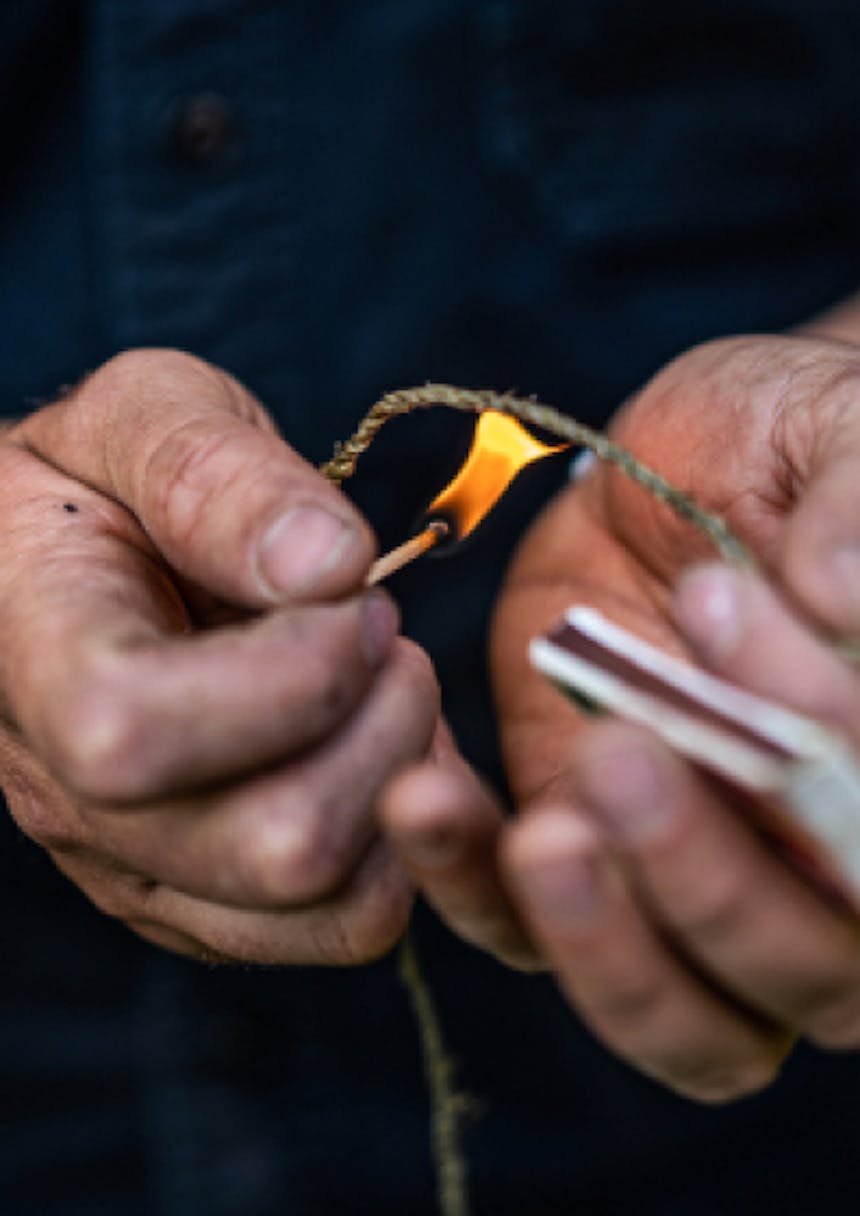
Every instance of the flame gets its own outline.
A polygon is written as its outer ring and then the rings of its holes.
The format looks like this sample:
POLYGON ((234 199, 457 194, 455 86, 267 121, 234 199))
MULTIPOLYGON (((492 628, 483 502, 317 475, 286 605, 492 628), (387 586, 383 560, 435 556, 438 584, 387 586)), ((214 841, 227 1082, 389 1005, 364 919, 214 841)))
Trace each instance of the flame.
POLYGON ((468 535, 490 511, 520 471, 530 463, 567 448, 568 444, 552 446, 539 442, 513 417, 486 409, 479 416, 468 455, 460 470, 428 507, 427 518, 439 516, 452 523, 458 540, 468 535))

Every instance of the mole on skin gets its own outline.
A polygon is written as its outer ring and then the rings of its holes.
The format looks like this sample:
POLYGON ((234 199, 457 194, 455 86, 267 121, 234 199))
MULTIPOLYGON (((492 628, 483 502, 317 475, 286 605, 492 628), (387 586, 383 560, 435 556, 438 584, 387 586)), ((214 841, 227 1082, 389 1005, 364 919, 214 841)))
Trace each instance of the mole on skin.
POLYGON ((65 502, 63 505, 63 510, 68 513, 77 513, 79 509, 74 503, 70 502, 65 502))

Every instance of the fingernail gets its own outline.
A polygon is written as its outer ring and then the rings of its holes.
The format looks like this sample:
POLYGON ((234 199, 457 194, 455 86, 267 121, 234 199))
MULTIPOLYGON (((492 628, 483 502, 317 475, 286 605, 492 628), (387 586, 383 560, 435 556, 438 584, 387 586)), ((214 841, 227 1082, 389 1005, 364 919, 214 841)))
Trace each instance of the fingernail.
POLYGON ((672 815, 671 783, 663 765, 643 741, 636 740, 622 744, 614 740, 612 746, 595 749, 585 758, 582 766, 587 795, 595 810, 622 841, 635 842, 662 830, 672 815))
POLYGON ((693 570, 682 576, 678 586, 676 603, 678 620, 685 634, 704 655, 714 660, 724 659, 736 649, 745 631, 742 591, 740 579, 744 576, 723 566, 714 565, 693 570))
POLYGON ((363 616, 362 644, 365 655, 369 663, 376 665, 382 662, 389 653, 399 628, 399 613, 394 603, 384 591, 374 590, 364 595, 362 608, 363 616))
POLYGON ((314 506, 300 506, 290 510, 273 524, 261 542, 258 559, 260 576, 268 591, 277 593, 305 591, 323 575, 335 567, 345 553, 353 535, 353 529, 344 521, 322 508, 314 506))

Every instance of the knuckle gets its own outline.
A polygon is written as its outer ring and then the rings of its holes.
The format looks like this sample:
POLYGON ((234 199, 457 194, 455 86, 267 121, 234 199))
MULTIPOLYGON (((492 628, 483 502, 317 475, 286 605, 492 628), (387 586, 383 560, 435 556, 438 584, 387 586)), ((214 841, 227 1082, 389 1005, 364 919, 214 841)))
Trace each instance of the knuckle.
POLYGON ((250 834, 240 856, 243 883, 260 898, 269 903, 301 903, 319 899, 343 880, 346 863, 344 850, 324 808, 313 803, 303 804, 295 799, 285 810, 283 803, 250 834))
POLYGON ((147 461, 144 482, 151 497, 155 517, 163 520, 171 533, 181 541, 190 537, 208 512, 230 489, 238 477, 248 473, 243 466, 240 437, 229 427, 214 431, 207 419, 193 416, 180 421, 162 437, 147 461))
POLYGON ((285 461, 281 452, 267 443, 249 444, 248 426, 239 424, 234 410, 222 410, 216 425, 211 410, 184 417, 162 435, 146 458, 141 480, 148 516, 161 521, 172 545, 180 549, 201 535, 214 518, 225 521, 233 533, 232 543, 250 549, 255 541, 262 517, 276 502, 281 515, 290 503, 297 505, 308 496, 307 475, 295 461, 285 461), (227 503, 234 504, 229 514, 224 510, 227 503))
POLYGON ((143 711, 114 680, 96 677, 64 698, 56 707, 48 725, 49 749, 57 775, 77 794, 97 801, 128 801, 143 795, 147 790, 145 754, 146 725, 143 711))

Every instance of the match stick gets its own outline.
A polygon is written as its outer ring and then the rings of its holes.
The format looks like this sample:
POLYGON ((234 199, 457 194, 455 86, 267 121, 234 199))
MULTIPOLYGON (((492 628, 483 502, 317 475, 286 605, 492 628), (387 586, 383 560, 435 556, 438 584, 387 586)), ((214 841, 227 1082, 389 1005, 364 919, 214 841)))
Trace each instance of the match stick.
POLYGON ((447 536, 450 530, 448 524, 442 520, 434 520, 424 530, 408 541, 385 554, 372 565, 365 585, 373 586, 385 579, 429 550, 447 536))

